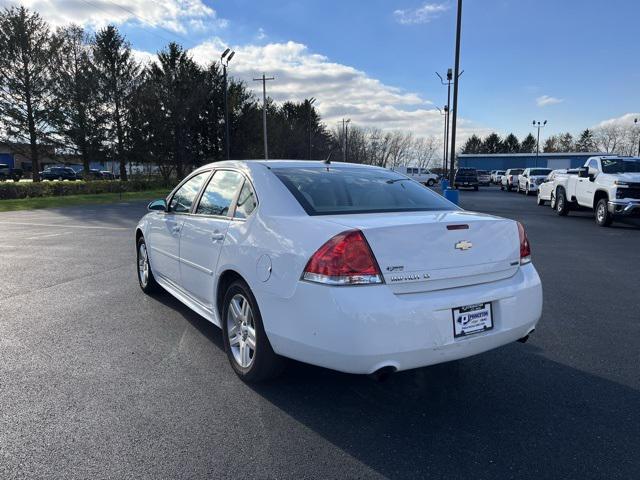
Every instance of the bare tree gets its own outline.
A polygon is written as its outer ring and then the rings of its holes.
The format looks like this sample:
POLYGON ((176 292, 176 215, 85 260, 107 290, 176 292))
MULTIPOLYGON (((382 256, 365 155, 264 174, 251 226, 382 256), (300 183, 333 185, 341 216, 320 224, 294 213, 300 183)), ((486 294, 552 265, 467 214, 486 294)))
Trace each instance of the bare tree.
POLYGON ((412 151, 415 165, 420 168, 429 168, 431 162, 441 148, 441 144, 434 135, 425 137, 418 138, 413 142, 412 151))

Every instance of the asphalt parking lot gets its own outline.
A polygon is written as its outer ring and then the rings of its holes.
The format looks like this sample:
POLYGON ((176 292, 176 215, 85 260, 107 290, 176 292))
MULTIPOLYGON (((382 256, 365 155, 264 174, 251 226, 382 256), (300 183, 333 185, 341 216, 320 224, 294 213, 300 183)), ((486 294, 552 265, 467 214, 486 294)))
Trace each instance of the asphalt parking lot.
POLYGON ((597 227, 588 212, 558 218, 549 207, 537 207, 535 199, 491 188, 461 193, 462 206, 523 221, 533 247, 533 260, 544 282, 544 317, 528 343, 510 345, 469 359, 396 374, 384 383, 292 362, 284 377, 268 385, 247 386, 235 376, 225 357, 219 330, 166 294, 151 298, 142 294, 136 282, 133 226, 145 210, 143 203, 7 213, 0 213, 0 478, 472 478, 476 479, 517 478, 637 478, 640 467, 637 442, 640 435, 640 280, 640 226, 619 224, 607 229, 597 227))

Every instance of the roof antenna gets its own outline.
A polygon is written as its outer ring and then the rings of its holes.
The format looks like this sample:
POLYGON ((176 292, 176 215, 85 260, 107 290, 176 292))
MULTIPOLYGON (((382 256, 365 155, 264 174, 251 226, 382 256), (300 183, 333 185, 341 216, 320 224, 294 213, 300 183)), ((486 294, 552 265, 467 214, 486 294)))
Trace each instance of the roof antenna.
POLYGON ((327 165, 330 165, 331 163, 331 157, 334 152, 334 150, 332 149, 325 160, 324 159, 324 163, 327 165))

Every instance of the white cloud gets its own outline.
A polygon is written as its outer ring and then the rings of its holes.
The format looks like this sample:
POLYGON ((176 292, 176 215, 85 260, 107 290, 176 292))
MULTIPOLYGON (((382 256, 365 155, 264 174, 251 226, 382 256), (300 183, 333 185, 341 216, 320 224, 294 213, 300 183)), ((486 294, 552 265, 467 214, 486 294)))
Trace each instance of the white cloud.
MULTIPOLYGON (((441 136, 443 127, 443 117, 431 106, 432 102, 416 93, 408 92, 381 82, 362 71, 347 65, 333 62, 325 56, 310 52, 305 45, 291 41, 284 43, 271 43, 264 45, 232 46, 236 53, 230 65, 230 74, 246 82, 248 86, 261 95, 260 84, 251 80, 263 73, 276 78, 268 86, 268 95, 278 102, 289 100, 298 101, 312 97, 317 97, 316 106, 328 127, 333 129, 343 117, 350 118, 353 124, 362 127, 376 127, 385 130, 395 130, 410 131, 419 136, 432 135, 441 136)), ((206 64, 218 58, 227 45, 218 37, 190 49, 193 59, 202 64, 206 64)), ((484 134, 489 133, 467 120, 458 118, 458 136, 461 143, 473 133, 484 134)))
POLYGON ((594 127, 607 127, 614 126, 627 127, 633 125, 637 125, 633 122, 637 118, 639 123, 637 124, 640 129, 640 112, 637 113, 627 113, 622 115, 618 117, 611 118, 600 122, 594 127))
POLYGON ((536 103, 538 107, 543 107, 560 103, 564 101, 563 99, 558 98, 547 95, 543 95, 536 98, 536 103))
POLYGON ((260 27, 256 36, 257 39, 259 40, 263 40, 268 37, 265 31, 262 27, 260 27))
POLYGON ((404 25, 419 24, 427 23, 434 19, 439 17, 442 13, 449 10, 450 8, 449 4, 445 3, 435 4, 437 3, 426 3, 415 9, 398 9, 393 12, 397 22, 404 25))
POLYGON ((67 0, 63 2, 52 0, 26 0, 14 1, 0 0, 0 5, 20 4, 39 13, 54 26, 67 24, 72 22, 96 28, 102 27, 110 23, 121 24, 131 22, 143 25, 147 28, 161 28, 178 33, 186 33, 188 29, 205 30, 224 28, 227 24, 226 20, 217 18, 215 10, 205 4, 203 0, 138 0, 130 2, 118 0, 93 0, 89 1, 79 0, 67 0))

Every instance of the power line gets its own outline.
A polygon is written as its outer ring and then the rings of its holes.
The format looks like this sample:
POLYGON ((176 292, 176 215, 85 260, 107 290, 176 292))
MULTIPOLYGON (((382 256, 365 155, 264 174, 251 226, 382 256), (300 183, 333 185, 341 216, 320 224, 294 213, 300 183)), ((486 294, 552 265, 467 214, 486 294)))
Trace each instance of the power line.
MULTIPOLYGON (((137 14, 131 10, 110 0, 102 0, 128 13, 142 22, 155 29, 160 29, 187 42, 188 39, 177 33, 166 28, 161 25, 152 22, 137 14)), ((92 0, 80 0, 84 3, 99 9, 106 13, 112 13, 92 0)), ((161 35, 156 32, 147 29, 148 32, 167 42, 172 42, 176 39, 170 39, 161 35)))

